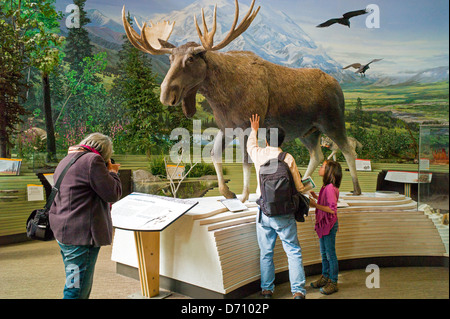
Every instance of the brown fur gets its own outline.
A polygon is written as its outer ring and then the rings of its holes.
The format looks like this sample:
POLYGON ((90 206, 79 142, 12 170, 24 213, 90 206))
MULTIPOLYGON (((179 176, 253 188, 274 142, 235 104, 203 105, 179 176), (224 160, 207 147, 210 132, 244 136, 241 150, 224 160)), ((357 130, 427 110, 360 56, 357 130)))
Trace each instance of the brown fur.
MULTIPOLYGON (((172 65, 161 87, 161 101, 165 104, 176 104, 182 101, 183 112, 190 118, 195 114, 195 95, 198 90, 209 101, 219 128, 222 132, 227 128, 238 128, 247 129, 250 125, 249 120, 252 114, 259 114, 261 118, 261 126, 281 126, 286 130, 288 139, 299 137, 310 152, 311 158, 305 176, 310 176, 323 159, 319 141, 320 132, 326 134, 337 144, 344 154, 349 165, 352 176, 356 195, 361 193, 356 174, 354 153, 348 143, 345 128, 344 113, 345 103, 343 93, 339 84, 334 78, 318 69, 297 69, 280 66, 264 60, 251 52, 233 51, 224 53, 212 51, 193 53, 198 44, 188 43, 173 50, 171 57, 172 65)), ((225 185, 221 185, 221 190, 226 197, 234 196, 225 185)), ((243 164, 248 164, 248 155, 245 151, 243 164)), ((246 138, 242 144, 246 147, 246 138)), ((222 170, 217 165, 215 170, 222 170)))
POLYGON ((262 123, 267 118, 272 120, 272 125, 280 124, 278 119, 295 116, 292 120, 296 131, 307 132, 314 125, 322 126, 321 123, 332 118, 330 112, 343 114, 343 95, 337 80, 317 69, 296 69, 280 66, 264 60, 250 52, 235 51, 226 53, 206 52, 206 59, 208 67, 207 75, 199 90, 209 101, 220 129, 228 127, 249 127, 249 119, 252 114, 260 114, 262 123), (331 94, 341 105, 331 104, 328 100, 331 94), (309 118, 308 122, 302 121, 300 117, 309 118), (329 114, 325 119, 325 114, 329 114))

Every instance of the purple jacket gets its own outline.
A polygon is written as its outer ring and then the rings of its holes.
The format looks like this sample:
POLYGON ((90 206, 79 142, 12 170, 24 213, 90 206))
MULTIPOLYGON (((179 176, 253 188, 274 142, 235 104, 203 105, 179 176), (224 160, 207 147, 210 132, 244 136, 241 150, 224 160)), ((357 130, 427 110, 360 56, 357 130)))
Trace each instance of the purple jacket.
POLYGON ((316 220, 315 225, 315 229, 317 233, 319 238, 321 238, 329 234, 331 229, 337 221, 337 204, 339 196, 339 189, 335 187, 331 183, 323 187, 322 187, 319 194, 317 203, 320 205, 329 207, 336 213, 332 214, 328 213, 316 208, 315 218, 316 220))
MULTIPOLYGON (((122 193, 121 181, 116 173, 108 171, 102 156, 89 152, 77 160, 67 172, 61 184, 59 192, 55 199, 49 213, 50 225, 56 239, 63 244, 74 245, 90 245, 99 246, 112 244, 112 222, 110 212, 110 204, 119 200, 122 193)), ((59 176, 70 160, 77 153, 70 153, 60 162, 55 171, 54 176, 55 184, 59 176)))

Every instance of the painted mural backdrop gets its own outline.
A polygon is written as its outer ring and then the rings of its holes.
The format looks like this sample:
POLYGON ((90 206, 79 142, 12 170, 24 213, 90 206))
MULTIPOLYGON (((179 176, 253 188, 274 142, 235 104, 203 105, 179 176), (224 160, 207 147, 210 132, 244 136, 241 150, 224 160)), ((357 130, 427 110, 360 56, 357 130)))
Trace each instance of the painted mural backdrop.
MULTIPOLYGON (((28 1, 0 1, 0 37, 3 45, 0 49, 0 109, 4 115, 0 121, 0 157, 19 156, 24 157, 40 152, 47 153, 47 160, 51 161, 90 132, 100 131, 113 137, 116 153, 166 154, 173 143, 168 137, 173 128, 182 127, 192 130, 192 121, 185 118, 180 107, 164 107, 159 101, 159 86, 169 67, 168 56, 148 56, 134 49, 125 37, 121 17, 122 6, 126 4, 129 20, 136 29, 135 19, 139 22, 170 20, 177 22, 169 41, 176 45, 199 40, 194 24, 194 14, 199 19, 203 7, 208 25, 212 25, 214 6, 218 6, 216 43, 223 39, 234 21, 235 0, 145 0, 44 0, 37 6, 28 1), (17 83, 13 90, 5 83, 17 83)), ((223 50, 249 50, 271 62, 295 68, 319 68, 336 78, 343 88, 346 101, 346 117, 348 133, 364 145, 358 152, 359 157, 377 160, 410 161, 417 159, 419 123, 448 123, 449 39, 449 2, 445 0, 420 1, 416 0, 389 1, 385 0, 284 0, 278 1, 256 0, 261 9, 249 29, 223 50)), ((197 112, 194 119, 201 120, 202 129, 215 126, 214 118, 208 103, 201 95, 197 95, 197 112)), ((297 139, 285 147, 301 163, 307 163, 309 155, 297 139)), ((250 0, 239 0, 241 16, 247 12, 250 0)))

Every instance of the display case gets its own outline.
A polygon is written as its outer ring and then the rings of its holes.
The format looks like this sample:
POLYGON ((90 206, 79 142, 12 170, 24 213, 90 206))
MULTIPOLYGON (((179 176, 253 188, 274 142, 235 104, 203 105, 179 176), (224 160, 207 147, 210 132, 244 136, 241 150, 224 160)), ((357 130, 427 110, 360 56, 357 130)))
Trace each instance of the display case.
POLYGON ((448 246, 449 241, 448 237, 449 189, 449 125, 420 125, 420 131, 419 154, 419 166, 418 203, 418 209, 423 211, 432 219, 440 233, 448 254, 448 246))

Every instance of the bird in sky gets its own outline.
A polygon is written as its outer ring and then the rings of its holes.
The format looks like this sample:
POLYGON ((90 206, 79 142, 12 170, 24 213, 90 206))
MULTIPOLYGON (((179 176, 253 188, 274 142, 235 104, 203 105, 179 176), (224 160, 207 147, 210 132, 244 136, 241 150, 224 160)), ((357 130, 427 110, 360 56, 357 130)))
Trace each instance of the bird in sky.
POLYGON ((377 62, 383 60, 381 59, 375 59, 370 62, 364 65, 363 65, 359 63, 355 63, 347 66, 342 69, 346 69, 352 67, 356 69, 358 70, 354 72, 356 73, 360 73, 362 77, 363 75, 365 78, 365 73, 370 67, 368 66, 372 63, 377 62))
POLYGON ((326 27, 328 27, 336 23, 337 23, 348 26, 350 29, 350 18, 368 13, 369 12, 365 9, 361 10, 358 10, 345 13, 342 18, 336 18, 330 19, 316 26, 317 27, 321 28, 326 27))

